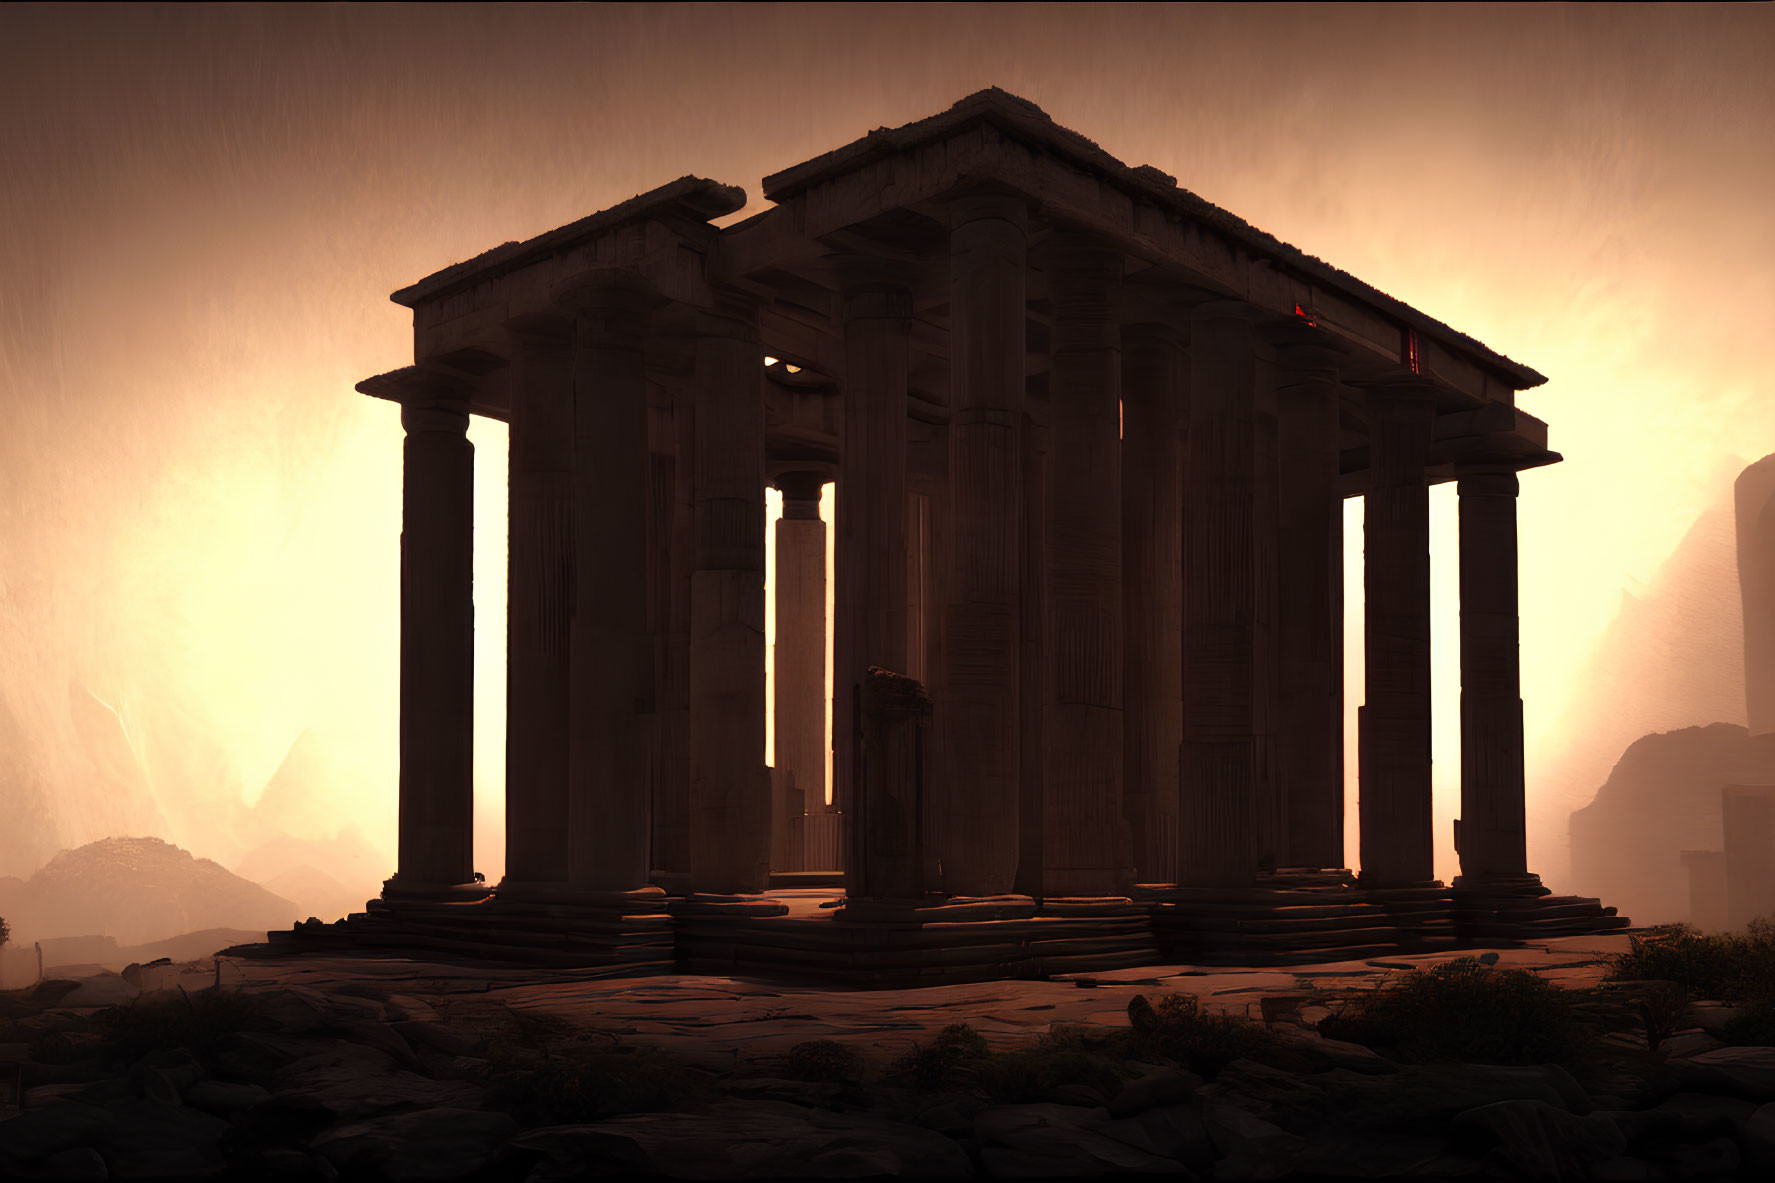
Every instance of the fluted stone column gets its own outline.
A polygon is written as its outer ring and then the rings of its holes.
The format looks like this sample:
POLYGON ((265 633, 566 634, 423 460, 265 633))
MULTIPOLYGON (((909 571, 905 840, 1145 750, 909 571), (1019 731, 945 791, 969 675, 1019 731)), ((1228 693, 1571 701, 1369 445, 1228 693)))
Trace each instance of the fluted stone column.
POLYGON ((792 814, 793 799, 788 790, 792 785, 809 811, 824 805, 826 769, 825 712, 826 561, 826 526, 818 514, 822 477, 818 472, 793 472, 776 480, 783 497, 783 513, 776 526, 774 690, 774 754, 779 792, 773 797, 773 869, 803 870, 802 851, 790 841, 801 833, 792 814))
POLYGON ((1342 632, 1343 547, 1342 504, 1338 486, 1341 447, 1336 352, 1314 347, 1295 347, 1283 350, 1283 373, 1278 391, 1279 557, 1280 791, 1287 803, 1288 834, 1284 865, 1337 869, 1344 866, 1342 632))
POLYGON ((856 782, 855 749, 859 704, 855 696, 871 666, 903 674, 907 665, 907 500, 906 455, 907 374, 912 307, 909 292, 889 284, 854 288, 846 294, 843 441, 837 510, 835 611, 844 623, 835 636, 834 673, 835 773, 845 792, 847 869, 855 867, 863 830, 849 799, 856 782))
POLYGON ((1051 731, 1046 740, 1047 764, 1044 797, 1044 894, 1061 896, 1105 896, 1129 889, 1134 877, 1127 821, 1122 812, 1123 718, 1123 657, 1122 502, 1120 430, 1121 365, 1120 332, 1110 313, 1111 285, 1120 279, 1120 256, 1086 239, 1064 235, 1049 246, 1049 276, 1055 314, 1050 393, 1054 436, 1061 442, 1050 464, 1052 491, 1046 540, 1049 661, 1053 668, 1055 703, 1051 731))
POLYGON ((1430 571, 1426 469, 1434 410, 1427 391, 1376 389, 1367 394, 1370 442, 1370 482, 1365 505, 1365 632, 1366 700, 1360 712, 1360 879, 1364 885, 1397 886, 1427 883, 1433 879, 1430 705, 1430 571))
POLYGON ((1523 879, 1526 875, 1523 714, 1520 685, 1516 500, 1520 482, 1512 465, 1504 463, 1459 466, 1461 727, 1462 747, 1460 886, 1480 886, 1489 881, 1523 879))
POLYGON ((1183 538, 1183 742, 1181 746, 1178 878, 1180 886, 1248 886, 1262 864, 1275 814, 1267 799, 1273 788, 1274 712, 1273 629, 1276 608, 1274 496, 1262 486, 1274 477, 1274 460, 1260 454, 1274 439, 1259 419, 1274 407, 1259 383, 1256 333, 1244 306, 1218 302, 1193 310, 1190 334, 1191 379, 1183 538))
POLYGON ((512 353, 509 446, 508 626, 506 772, 506 874, 500 888, 508 893, 527 884, 563 884, 568 880, 570 633, 573 610, 573 330, 571 322, 534 318, 510 325, 512 353))
POLYGON ((669 590, 662 672, 658 688, 658 774, 652 812, 653 869, 666 875, 674 890, 681 890, 689 871, 689 752, 691 592, 696 559, 694 494, 695 420, 695 389, 676 391, 673 401, 673 504, 668 543, 669 590))
POLYGON ((697 323, 695 445, 696 570, 692 578, 690 657, 690 884, 699 893, 758 893, 768 887, 771 812, 768 769, 763 760, 765 717, 763 616, 765 445, 762 358, 755 309, 736 305, 699 315, 697 323))
POLYGON ((648 885, 647 748, 652 731, 653 661, 646 600, 646 522, 649 469, 644 343, 650 295, 625 276, 613 274, 563 291, 560 302, 576 316, 577 342, 574 360, 574 610, 570 646, 569 881, 577 892, 625 892, 648 885))
POLYGON ((1051 430, 1045 420, 1046 408, 1037 407, 1032 399, 1022 418, 1021 474, 1022 492, 1019 580, 1019 853, 1014 891, 1037 898, 1045 895, 1046 740, 1053 712, 1053 669, 1045 657, 1048 647, 1046 540, 1051 484, 1049 477, 1051 430))
POLYGON ((944 621, 945 739, 948 748, 942 783, 934 787, 942 797, 939 856, 946 890, 963 896, 1010 892, 1018 869, 1020 777, 1020 548, 1023 492, 1020 470, 1026 351, 1026 205, 1018 195, 991 193, 961 197, 951 204, 951 474, 954 522, 952 584, 944 621))
POLYGON ((426 375, 402 397, 403 451, 403 524, 401 544, 400 726, 398 871, 384 886, 384 898, 452 898, 485 894, 473 881, 473 448, 468 439, 468 388, 445 375, 426 375))
POLYGON ((1178 752, 1182 737, 1182 613, 1178 431, 1186 361, 1177 333, 1166 325, 1127 325, 1122 332, 1122 520, 1124 644, 1124 812, 1131 832, 1137 880, 1150 883, 1175 881, 1178 807, 1178 752))

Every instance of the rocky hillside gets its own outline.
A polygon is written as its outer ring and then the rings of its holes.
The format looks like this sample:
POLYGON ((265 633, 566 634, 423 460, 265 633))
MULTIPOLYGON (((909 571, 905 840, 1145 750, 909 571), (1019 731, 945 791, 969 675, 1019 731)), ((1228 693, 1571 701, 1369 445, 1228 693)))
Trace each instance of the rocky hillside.
POLYGON ((13 913, 7 916, 16 940, 25 941, 61 936, 110 935, 122 946, 139 945, 205 929, 264 930, 283 928, 304 917, 298 906, 213 862, 155 838, 109 838, 58 854, 28 879, 8 892, 13 913))

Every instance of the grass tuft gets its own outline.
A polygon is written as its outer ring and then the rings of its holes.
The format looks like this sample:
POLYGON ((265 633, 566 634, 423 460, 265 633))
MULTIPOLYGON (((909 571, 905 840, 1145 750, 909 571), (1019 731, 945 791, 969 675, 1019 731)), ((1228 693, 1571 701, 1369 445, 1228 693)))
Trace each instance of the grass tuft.
POLYGON ((195 992, 158 993, 137 998, 133 1003, 102 1009, 91 1017, 92 1030, 124 1057, 132 1060, 152 1050, 184 1047, 200 1055, 214 1051, 228 1037, 241 1032, 274 1030, 276 1024, 256 997, 239 991, 206 989, 195 992))

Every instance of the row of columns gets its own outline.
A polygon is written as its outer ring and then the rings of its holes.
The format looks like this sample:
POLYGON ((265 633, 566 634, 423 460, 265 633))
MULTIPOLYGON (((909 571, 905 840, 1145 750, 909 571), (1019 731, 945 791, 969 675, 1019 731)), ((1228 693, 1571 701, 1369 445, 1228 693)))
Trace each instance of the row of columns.
MULTIPOLYGON (((1247 885, 1263 867, 1342 864, 1342 560, 1337 355, 1319 347, 1268 347, 1248 305, 1206 303, 1166 324, 1117 325, 1110 307, 1122 260, 1086 237, 1059 235, 1047 246, 1054 319, 1047 425, 1025 405, 1028 208, 1017 194, 985 192, 952 203, 949 467, 936 532, 947 544, 911 565, 934 598, 910 618, 907 384, 912 306, 903 287, 863 283, 844 293, 844 431, 838 507, 834 806, 844 809, 854 778, 864 670, 927 664, 937 754, 924 825, 937 889, 952 895, 1109 895, 1142 878, 1198 886, 1247 885)), ((790 798, 772 794, 764 762, 763 367, 755 312, 741 303, 698 313, 693 393, 672 411, 672 465, 652 470, 645 368, 648 295, 616 275, 562 293, 556 314, 512 322, 507 894, 610 894, 644 889, 656 850, 688 867, 692 891, 762 891, 790 798), (683 819, 683 833, 659 841, 650 802, 683 819), (668 593, 649 598, 650 563, 672 572, 668 593)), ((465 386, 444 374, 405 401, 400 865, 389 894, 472 893, 472 462, 465 386)), ((1431 879, 1427 467, 1433 409, 1423 390, 1372 389, 1365 564, 1368 694, 1361 712, 1363 878, 1392 886, 1431 879)), ((1522 876, 1522 745, 1517 652, 1514 473, 1501 463, 1461 473, 1463 862, 1467 878, 1522 876)), ((778 577, 795 609, 779 617, 779 687, 823 684, 824 531, 817 514, 818 475, 785 476, 778 577)), ((812 770, 825 762, 821 694, 778 697, 778 764, 812 770)))

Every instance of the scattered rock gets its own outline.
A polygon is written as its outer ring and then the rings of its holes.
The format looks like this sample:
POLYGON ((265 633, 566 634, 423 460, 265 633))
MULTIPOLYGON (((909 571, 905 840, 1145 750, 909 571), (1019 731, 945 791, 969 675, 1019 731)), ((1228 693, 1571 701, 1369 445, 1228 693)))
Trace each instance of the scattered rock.
POLYGON ((1599 1183, 1636 1183, 1643 1180, 1663 1180, 1666 1176, 1659 1167, 1642 1159, 1623 1155, 1594 1164, 1590 1169, 1588 1178, 1599 1183))
POLYGON ((1674 1143, 1652 1148, 1651 1153, 1655 1162, 1670 1175, 1680 1179, 1735 1178, 1742 1157, 1737 1146, 1730 1138, 1720 1137, 1700 1144, 1690 1143, 1674 1143))
POLYGON ((1098 1132, 1160 1157, 1177 1161, 1194 1170, 1204 1169, 1214 1161, 1216 1152, 1201 1113, 1193 1104, 1179 1103, 1146 1109, 1133 1116, 1111 1120, 1095 1128, 1098 1132))
POLYGON ((1680 1086, 1693 1091, 1725 1093, 1761 1103, 1775 1100, 1775 1047, 1721 1047, 1681 1059, 1671 1060, 1669 1067, 1680 1086))
POLYGON ((79 1102, 65 1101, 39 1109, 26 1109, 18 1115, 0 1123, 0 1145, 7 1153, 21 1160, 35 1160, 55 1152, 99 1143, 117 1125, 117 1118, 111 1110, 79 1102))
POLYGON ((930 1130, 876 1118, 805 1110, 775 1102, 735 1102, 717 1106, 708 1114, 653 1113, 622 1116, 599 1122, 526 1131, 512 1140, 511 1146, 546 1158, 549 1166, 582 1170, 584 1162, 595 1161, 612 1174, 662 1175, 671 1178, 720 1179, 896 1177, 910 1179, 966 1179, 975 1173, 967 1153, 957 1143, 930 1130))
POLYGON ((1578 1116, 1546 1102, 1513 1100, 1483 1105, 1458 1115, 1453 1124, 1454 1131, 1492 1149, 1516 1177, 1535 1179, 1580 1179, 1590 1164, 1622 1155, 1628 1141, 1615 1124, 1603 1115, 1578 1116))
POLYGON ((441 1023, 441 1017, 432 1006, 416 996, 400 994, 389 997, 387 1007, 394 1021, 434 1023, 441 1023))
POLYGON ((188 1108, 173 1108, 148 1100, 125 1103, 114 1108, 117 1120, 98 1144, 105 1153, 111 1176, 118 1179, 201 1179, 221 1174, 228 1166, 220 1146, 229 1124, 217 1117, 188 1108))
POLYGON ((1291 1170, 1311 1177, 1354 1178, 1390 1178, 1447 1177, 1431 1166, 1445 1158, 1449 1149, 1449 1139, 1441 1136, 1392 1133, 1377 1138, 1357 1131, 1314 1139, 1292 1161, 1291 1170))
POLYGON ((1191 1099, 1203 1085, 1202 1078, 1187 1070, 1162 1068, 1126 1082, 1118 1093, 1108 1102, 1107 1109, 1112 1117, 1127 1117, 1147 1109, 1170 1105, 1191 1099))
POLYGON ((1660 1041, 1657 1050, 1672 1060, 1688 1058, 1700 1053, 1714 1050, 1725 1046, 1722 1041, 1706 1031, 1697 1029, 1678 1032, 1660 1041))
POLYGON ((92 1147, 80 1147, 56 1152, 46 1157, 41 1164, 38 1174, 60 1180, 104 1180, 110 1177, 107 1165, 102 1155, 92 1147))
POLYGON ((310 1146, 342 1172, 398 1181, 459 1179, 480 1170, 519 1128, 510 1115, 460 1108, 430 1108, 376 1117, 331 1128, 313 1139, 310 1146))
POLYGON ((262 1104, 270 1100, 271 1093, 261 1085, 210 1080, 195 1082, 184 1094, 185 1102, 200 1109, 221 1114, 230 1114, 262 1104))
POLYGON ((1775 1102, 1759 1106, 1742 1125, 1741 1143, 1745 1160, 1750 1165, 1766 1171, 1775 1171, 1775 1102))
POLYGON ((1285 1040, 1290 1048, 1304 1055, 1316 1070, 1341 1068, 1361 1074, 1382 1075, 1398 1072, 1401 1066, 1360 1044, 1326 1038, 1304 1028, 1284 1024, 1272 1028, 1273 1033, 1285 1040))
POLYGON ((1222 1157, 1213 1168, 1214 1178, 1230 1180, 1264 1180, 1278 1178, 1287 1172, 1292 1161, 1306 1146, 1305 1140, 1235 1105, 1210 1099, 1204 1107, 1203 1120, 1212 1143, 1222 1157))
POLYGON ((1113 1175, 1165 1175, 1174 1177, 1183 1169, 1177 1161, 1159 1156, 1083 1127, 1037 1126, 1016 1129, 980 1152, 981 1163, 994 1178, 1094 1178, 1113 1175))
POLYGON ((399 1034, 411 1048, 428 1048, 450 1056, 473 1056, 485 1050, 485 1041, 471 1034, 438 1022, 419 1020, 404 1020, 391 1024, 391 1029, 399 1034))

